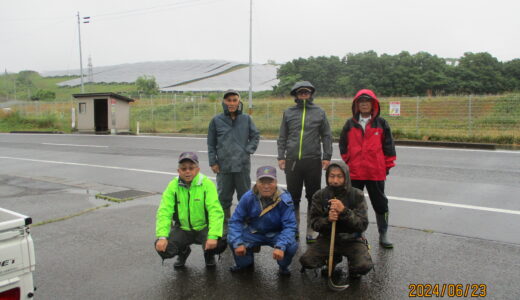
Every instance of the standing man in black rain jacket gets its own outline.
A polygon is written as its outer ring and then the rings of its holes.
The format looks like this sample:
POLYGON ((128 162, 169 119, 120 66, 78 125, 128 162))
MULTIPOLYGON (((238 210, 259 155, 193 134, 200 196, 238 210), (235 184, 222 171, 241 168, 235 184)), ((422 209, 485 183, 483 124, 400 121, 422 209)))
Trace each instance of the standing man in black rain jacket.
MULTIPOLYGON (((313 194, 320 189, 322 170, 328 168, 332 155, 332 141, 331 130, 324 110, 313 103, 313 96, 315 92, 314 86, 309 81, 299 81, 292 87, 291 94, 295 99, 296 105, 285 110, 282 119, 278 141, 278 162, 280 169, 285 171, 288 191, 291 195, 295 205, 297 219, 299 220, 299 207, 303 184, 305 184, 308 212, 311 207, 313 194)), ((310 226, 309 215, 307 213, 307 221, 306 242, 310 243, 315 241, 317 234, 310 226)))

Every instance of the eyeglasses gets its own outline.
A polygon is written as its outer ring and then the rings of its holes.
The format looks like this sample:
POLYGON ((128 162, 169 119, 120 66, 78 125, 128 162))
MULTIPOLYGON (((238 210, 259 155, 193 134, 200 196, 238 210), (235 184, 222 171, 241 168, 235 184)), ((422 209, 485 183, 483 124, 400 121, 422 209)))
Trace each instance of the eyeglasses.
POLYGON ((298 91, 297 94, 300 95, 304 95, 311 94, 311 92, 307 90, 302 90, 304 91, 298 91))
POLYGON ((178 169, 182 171, 182 172, 191 171, 195 170, 197 167, 183 167, 178 169))

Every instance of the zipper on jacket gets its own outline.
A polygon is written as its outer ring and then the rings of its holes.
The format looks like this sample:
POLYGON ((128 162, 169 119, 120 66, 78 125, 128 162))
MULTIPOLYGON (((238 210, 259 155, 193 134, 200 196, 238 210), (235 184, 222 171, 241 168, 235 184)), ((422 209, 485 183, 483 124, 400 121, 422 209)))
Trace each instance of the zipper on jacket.
MULTIPOLYGON (((194 230, 193 229, 191 222, 190 204, 190 197, 191 199, 190 193, 191 185, 189 190, 188 188, 188 197, 187 202, 188 218, 188 223, 190 230, 194 230)), ((193 185, 193 182, 192 183, 193 185)))
POLYGON ((306 112, 306 100, 304 100, 303 104, 304 110, 303 108, 302 119, 302 125, 300 135, 299 155, 299 160, 303 159, 302 158, 302 150, 303 142, 304 128, 306 112))

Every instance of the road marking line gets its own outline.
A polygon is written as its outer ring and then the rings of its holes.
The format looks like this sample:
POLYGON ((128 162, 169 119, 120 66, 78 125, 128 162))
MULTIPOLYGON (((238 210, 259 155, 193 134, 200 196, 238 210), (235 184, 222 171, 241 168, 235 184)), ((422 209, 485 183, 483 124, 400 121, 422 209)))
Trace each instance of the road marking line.
MULTIPOLYGON (((388 199, 400 201, 411 202, 425 204, 443 206, 453 207, 460 208, 485 211, 503 213, 520 215, 520 211, 516 210, 501 209, 489 207, 478 206, 462 204, 453 203, 436 201, 407 198, 390 196, 387 196, 388 199)), ((369 196, 366 193, 365 196, 369 196)))
MULTIPOLYGON (((408 148, 412 149, 433 150, 437 150, 448 151, 452 150, 457 151, 482 152, 504 153, 507 154, 520 154, 520 151, 510 150, 498 150, 476 149, 463 149, 447 147, 442 147, 434 146, 436 147, 420 146, 400 146, 400 145, 396 148, 408 148)), ((119 138, 151 138, 174 139, 201 140, 207 140, 207 137, 192 137, 170 136, 153 136, 141 135, 137 136, 133 135, 104 135, 82 134, 81 137, 95 137, 108 138, 112 137, 119 138)), ((31 136, 79 136, 72 134, 31 134, 25 133, 18 135, 31 136)), ((263 139, 259 142, 276 143, 278 140, 263 139)), ((13 133, 0 133, 0 135, 17 135, 19 134, 13 133)), ((333 143, 333 144, 337 149, 338 143, 333 143)))
MULTIPOLYGON (((277 157, 277 155, 265 154, 253 154, 253 156, 269 157, 277 157)), ((208 153, 208 151, 200 150, 201 151, 196 151, 199 153, 208 153)))
POLYGON ((86 147, 103 148, 108 148, 108 146, 100 145, 90 145, 72 144, 67 144, 49 143, 42 143, 40 144, 47 145, 64 146, 81 147, 86 147))
MULTIPOLYGON (((493 212, 500 213, 520 215, 520 211, 516 210, 500 209, 496 208, 479 206, 460 204, 436 201, 408 198, 400 197, 388 196, 386 197, 392 200, 425 204, 443 206, 461 208, 493 212)), ((177 176, 180 174, 173 172, 168 172, 152 170, 121 167, 81 163, 65 162, 46 160, 31 159, 14 157, 0 156, 0 159, 5 159, 35 162, 57 164, 79 166, 83 166, 101 168, 119 170, 131 171, 155 174, 168 175, 172 176, 177 176)), ((217 179, 214 177, 206 176, 213 180, 217 179)), ((286 187, 286 184, 278 184, 282 187, 286 187)), ((256 183, 253 180, 252 183, 256 183)))

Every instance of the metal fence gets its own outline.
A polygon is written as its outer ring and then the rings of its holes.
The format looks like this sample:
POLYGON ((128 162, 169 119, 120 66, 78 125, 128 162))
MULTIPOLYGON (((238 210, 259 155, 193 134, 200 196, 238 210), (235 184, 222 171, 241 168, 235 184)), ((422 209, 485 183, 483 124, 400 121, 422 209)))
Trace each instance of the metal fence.
MULTIPOLYGON (((509 94, 507 95, 472 96, 422 97, 380 98, 381 114, 389 123, 395 136, 399 138, 442 140, 460 140, 480 142, 491 142, 509 144, 520 144, 520 94, 509 94), (399 115, 390 115, 391 105, 394 113, 398 111, 399 115)), ((139 133, 206 133, 209 122, 214 115, 223 112, 220 99, 209 99, 202 96, 188 96, 180 94, 168 94, 139 99, 131 105, 130 114, 131 130, 136 133, 139 125, 139 133)), ((254 99, 253 119, 263 136, 277 136, 284 109, 294 104, 293 99, 254 99)), ((314 103, 326 111, 334 136, 338 137, 344 123, 352 114, 351 108, 352 98, 317 98, 314 103)), ((72 101, 64 102, 32 103, 11 107, 26 116, 35 116, 49 114, 57 114, 60 119, 71 120, 72 101)), ((247 112, 247 101, 244 101, 244 112, 247 112)))

